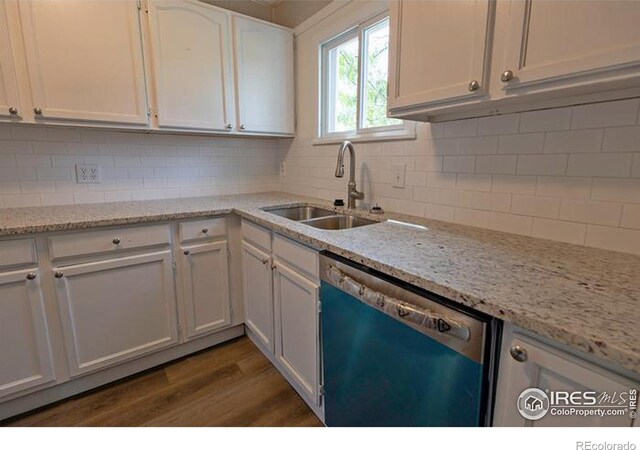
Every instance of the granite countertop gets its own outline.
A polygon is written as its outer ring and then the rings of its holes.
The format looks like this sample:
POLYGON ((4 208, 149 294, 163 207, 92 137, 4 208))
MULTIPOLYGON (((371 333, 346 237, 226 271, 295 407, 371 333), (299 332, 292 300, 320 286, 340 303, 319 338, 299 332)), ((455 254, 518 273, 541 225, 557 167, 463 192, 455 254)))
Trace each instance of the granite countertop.
MULTIPOLYGON (((577 349, 636 373, 640 374, 640 261, 637 256, 532 238, 397 214, 387 214, 377 219, 395 219, 426 226, 427 230, 389 222, 341 231, 320 230, 269 213, 261 209, 282 205, 311 204, 327 207, 329 202, 283 193, 264 193, 229 196, 47 207, 0 209, 0 236, 78 229, 199 217, 233 212, 275 231, 320 249, 327 250, 468 306, 577 349)), ((357 215, 375 218, 363 212, 357 215)))

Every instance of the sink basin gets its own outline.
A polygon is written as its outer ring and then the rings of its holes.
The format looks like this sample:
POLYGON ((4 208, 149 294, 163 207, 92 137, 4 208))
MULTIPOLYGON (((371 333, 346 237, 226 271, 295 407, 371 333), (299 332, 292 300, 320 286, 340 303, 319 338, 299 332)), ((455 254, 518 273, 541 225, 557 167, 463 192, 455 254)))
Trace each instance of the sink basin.
POLYGON ((311 219, 337 215, 336 212, 331 210, 309 206, 302 206, 300 207, 291 207, 268 210, 267 212, 295 221, 305 221, 311 219))
POLYGON ((328 230, 338 230, 354 228, 378 223, 378 222, 371 220, 354 216, 344 215, 333 215, 331 216, 302 221, 302 223, 316 228, 328 230))

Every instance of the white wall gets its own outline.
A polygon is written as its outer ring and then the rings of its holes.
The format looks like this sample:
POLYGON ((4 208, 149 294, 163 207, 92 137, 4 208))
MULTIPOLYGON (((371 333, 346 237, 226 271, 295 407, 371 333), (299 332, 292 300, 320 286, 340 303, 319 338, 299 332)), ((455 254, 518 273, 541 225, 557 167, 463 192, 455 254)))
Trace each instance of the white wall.
MULTIPOLYGON (((437 124, 419 124, 417 140, 356 145, 359 187, 366 195, 365 206, 377 201, 384 209, 458 223, 585 245, 640 254, 640 99, 622 101, 437 124), (406 187, 402 189, 393 187, 393 164, 406 164, 406 187)), ((314 146, 312 142, 317 132, 318 43, 332 33, 337 33, 351 26, 356 18, 374 14, 381 6, 357 2, 343 8, 297 36, 296 70, 297 90, 297 136, 285 156, 286 172, 281 184, 283 190, 329 199, 346 197, 347 180, 333 178, 338 145, 314 146)))
POLYGON ((215 138, 191 136, 150 134, 139 132, 124 133, 38 126, 0 124, 0 208, 82 203, 89 203, 230 194, 277 190, 280 157, 283 148, 289 145, 287 140, 215 138), (103 182, 99 184, 76 184, 74 164, 97 164, 101 167, 103 182))

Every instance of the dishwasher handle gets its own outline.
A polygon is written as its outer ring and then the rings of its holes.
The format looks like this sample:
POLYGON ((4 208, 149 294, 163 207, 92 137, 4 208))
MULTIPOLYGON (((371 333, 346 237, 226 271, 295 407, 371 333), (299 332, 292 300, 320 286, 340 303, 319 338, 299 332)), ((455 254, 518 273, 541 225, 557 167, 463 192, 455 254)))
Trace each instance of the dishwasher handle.
POLYGON ((412 324, 415 328, 428 330, 464 341, 469 341, 471 332, 469 327, 451 318, 408 303, 369 288, 350 277, 334 266, 330 265, 327 270, 327 277, 334 285, 350 295, 386 314, 391 316, 398 320, 412 324))

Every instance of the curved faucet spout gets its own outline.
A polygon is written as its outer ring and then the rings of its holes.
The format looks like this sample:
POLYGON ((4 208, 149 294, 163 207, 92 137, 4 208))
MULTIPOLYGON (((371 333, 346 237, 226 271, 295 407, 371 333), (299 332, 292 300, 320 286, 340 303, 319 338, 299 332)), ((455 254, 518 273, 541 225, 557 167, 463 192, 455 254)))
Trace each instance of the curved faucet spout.
POLYGON ((340 178, 344 177, 344 156, 347 149, 349 150, 350 162, 350 166, 348 188, 348 207, 353 208, 357 207, 355 203, 357 199, 364 199, 364 193, 358 192, 356 188, 355 175, 356 160, 355 159, 355 150, 353 144, 349 141, 344 141, 341 145, 338 153, 337 164, 335 172, 335 177, 340 178))

